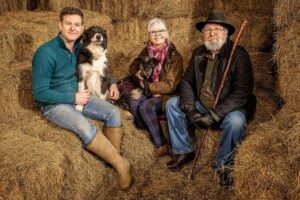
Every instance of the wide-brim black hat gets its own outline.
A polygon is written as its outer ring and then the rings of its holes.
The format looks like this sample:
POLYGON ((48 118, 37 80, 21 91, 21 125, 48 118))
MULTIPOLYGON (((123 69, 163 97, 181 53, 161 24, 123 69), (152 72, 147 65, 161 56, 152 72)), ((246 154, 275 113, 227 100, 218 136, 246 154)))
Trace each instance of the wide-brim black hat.
POLYGON ((225 17, 223 13, 217 10, 214 10, 210 12, 206 21, 201 21, 195 24, 196 27, 201 33, 204 26, 209 23, 214 23, 219 24, 223 26, 228 29, 228 34, 229 36, 233 34, 235 30, 234 26, 226 22, 225 17))

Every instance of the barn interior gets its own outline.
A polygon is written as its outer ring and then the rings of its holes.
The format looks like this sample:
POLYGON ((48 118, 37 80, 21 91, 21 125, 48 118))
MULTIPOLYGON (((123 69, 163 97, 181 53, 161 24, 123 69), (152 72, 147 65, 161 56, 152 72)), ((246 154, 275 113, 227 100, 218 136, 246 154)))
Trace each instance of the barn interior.
MULTIPOLYGON (((299 102, 300 64, 300 22, 300 0, 294 0, 143 0, 139 1, 111 0, 0 0, 0 84, 0 148, 0 199, 225 199, 300 199, 300 106, 299 102), (220 186, 218 177, 214 171, 213 165, 220 137, 220 131, 210 129, 195 169, 195 180, 188 179, 191 164, 177 172, 172 172, 167 169, 166 164, 170 158, 155 159, 153 155, 153 146, 150 141, 146 130, 137 129, 131 120, 126 118, 122 111, 122 119, 124 135, 121 152, 132 164, 135 183, 129 191, 119 191, 116 173, 101 160, 84 149, 79 138, 45 120, 34 103, 31 86, 31 59, 37 47, 58 34, 58 16, 61 9, 66 6, 74 6, 82 9, 85 16, 85 27, 98 25, 106 29, 108 36, 108 54, 109 64, 113 77, 118 80, 128 74, 128 66, 143 48, 147 39, 147 22, 154 17, 159 17, 165 20, 172 40, 183 57, 185 67, 187 66, 193 49, 201 44, 201 33, 196 30, 195 23, 205 19, 212 8, 223 11, 228 21, 238 29, 243 19, 248 19, 247 27, 239 42, 250 54, 255 76, 255 92, 258 102, 255 117, 249 124, 246 136, 237 153, 234 168, 234 186, 228 189, 220 186)), ((196 131, 196 142, 200 139, 203 131, 196 131)), ((103 124, 95 121, 91 122, 101 129, 103 124)), ((232 41, 237 37, 233 34, 232 41)))

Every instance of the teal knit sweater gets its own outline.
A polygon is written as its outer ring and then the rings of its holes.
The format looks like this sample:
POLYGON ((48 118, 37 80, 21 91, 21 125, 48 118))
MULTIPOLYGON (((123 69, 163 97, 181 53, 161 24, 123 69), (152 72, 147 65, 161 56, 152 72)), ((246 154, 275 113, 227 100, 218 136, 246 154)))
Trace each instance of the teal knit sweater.
POLYGON ((68 50, 63 40, 59 34, 58 36, 51 40, 47 42, 38 48, 33 57, 32 64, 32 83, 33 95, 37 104, 43 113, 45 112, 55 105, 60 104, 75 104, 75 95, 77 91, 77 59, 80 47, 81 44, 77 41, 74 46, 74 52, 72 53, 68 50))

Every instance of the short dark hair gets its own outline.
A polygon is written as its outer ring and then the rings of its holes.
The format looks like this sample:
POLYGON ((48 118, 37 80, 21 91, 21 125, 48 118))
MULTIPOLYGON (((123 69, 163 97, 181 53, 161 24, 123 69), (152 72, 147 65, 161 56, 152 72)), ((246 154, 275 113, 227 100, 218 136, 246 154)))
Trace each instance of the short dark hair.
POLYGON ((66 7, 62 9, 60 13, 60 21, 63 21, 63 17, 66 15, 78 15, 82 18, 82 22, 84 22, 84 16, 83 12, 79 9, 74 7, 66 7))

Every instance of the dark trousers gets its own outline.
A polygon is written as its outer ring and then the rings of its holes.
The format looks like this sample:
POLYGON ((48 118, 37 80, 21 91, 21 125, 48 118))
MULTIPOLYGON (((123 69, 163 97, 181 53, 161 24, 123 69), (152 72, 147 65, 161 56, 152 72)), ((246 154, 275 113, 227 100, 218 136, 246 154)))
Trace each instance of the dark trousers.
POLYGON ((159 147, 165 144, 166 140, 162 133, 162 130, 159 123, 158 117, 158 113, 161 112, 162 104, 161 98, 153 97, 148 98, 144 97, 141 98, 137 100, 132 100, 130 103, 132 113, 135 119, 135 124, 140 128, 145 128, 149 131, 150 137, 155 147, 159 147))

